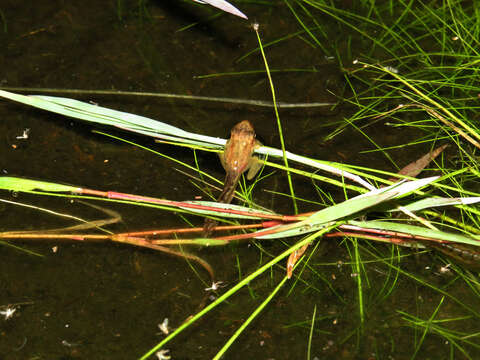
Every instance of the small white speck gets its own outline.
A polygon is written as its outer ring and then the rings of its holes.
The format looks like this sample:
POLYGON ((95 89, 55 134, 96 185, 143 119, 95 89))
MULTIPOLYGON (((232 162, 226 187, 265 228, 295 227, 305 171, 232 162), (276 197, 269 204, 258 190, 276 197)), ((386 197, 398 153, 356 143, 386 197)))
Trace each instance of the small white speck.
POLYGON ((154 354, 156 355, 158 360, 167 360, 171 359, 171 356, 169 354, 168 356, 169 350, 167 349, 163 350, 161 350, 154 354))
POLYGON ((169 321, 168 318, 165 318, 161 324, 158 324, 158 328, 162 331, 163 334, 168 335, 170 331, 168 325, 169 321))
POLYGON ((24 130, 23 131, 22 135, 16 136, 16 139, 27 139, 29 138, 29 134, 30 130, 31 129, 27 128, 24 130))
POLYGON ((447 265, 440 267, 439 271, 443 274, 450 273, 451 271, 450 267, 451 265, 449 262, 447 265))
POLYGON ((226 285, 227 284, 222 281, 217 281, 219 282, 213 282, 211 286, 211 287, 203 289, 206 291, 215 291, 222 287, 225 287, 226 285))
POLYGON ((391 72, 395 74, 398 74, 399 72, 399 70, 398 69, 391 66, 385 66, 384 69, 391 72))
POLYGON ((4 320, 7 320, 11 318, 16 311, 16 308, 12 307, 8 307, 4 310, 0 310, 0 315, 4 316, 4 320))

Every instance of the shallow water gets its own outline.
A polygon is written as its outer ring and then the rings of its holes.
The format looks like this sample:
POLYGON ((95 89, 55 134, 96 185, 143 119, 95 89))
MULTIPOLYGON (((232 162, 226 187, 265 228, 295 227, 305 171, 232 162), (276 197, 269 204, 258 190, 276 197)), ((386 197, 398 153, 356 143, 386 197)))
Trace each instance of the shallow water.
MULTIPOLYGON (((178 1, 140 3, 82 1, 78 3, 39 0, 27 9, 15 0, 0 4, 7 31, 0 33, 1 86, 68 89, 106 89, 187 94, 268 100, 272 97, 264 74, 197 79, 198 75, 263 69, 262 59, 257 51, 240 62, 236 60, 258 46, 248 22, 227 15, 208 21, 208 16, 217 13, 208 8, 178 1), (180 31, 185 26, 199 22, 196 26, 180 31)), ((205 289, 210 286, 208 274, 201 268, 165 254, 111 243, 78 243, 53 241, 14 242, 41 257, 3 246, 0 252, 0 306, 19 304, 11 319, 0 318, 0 358, 5 359, 137 359, 164 337, 156 326, 166 317, 174 328, 211 301, 205 289)), ((315 327, 311 354, 319 359, 402 359, 411 357, 422 331, 408 327, 400 310, 428 320, 440 302, 442 295, 402 272, 394 285, 396 273, 388 264, 399 265, 395 260, 367 263, 362 281, 365 322, 360 323, 357 270, 349 265, 354 243, 337 239, 322 241, 298 284, 291 280, 225 355, 229 359, 290 359, 306 357, 311 318, 316 305, 315 327)), ((92 133, 94 126, 0 100, 0 169, 3 174, 72 184, 99 190, 111 190, 177 200, 192 199, 201 193, 186 176, 173 171, 174 163, 135 147, 92 133), (16 139, 28 128, 29 139, 16 139)), ((157 119, 194 132, 225 137, 237 121, 250 118, 264 144, 279 147, 273 110, 237 105, 132 97, 57 94, 157 119)), ((336 109, 280 110, 289 151, 325 160, 351 163, 393 171, 392 165, 379 155, 359 154, 372 145, 350 129, 328 142, 323 139, 352 110, 345 106, 336 109)), ((284 269, 278 267, 256 280, 167 345, 173 359, 210 359, 284 276, 284 269)), ((343 79, 338 65, 298 37, 267 48, 271 69, 316 68, 318 72, 295 72, 273 73, 278 100, 289 102, 335 102, 329 90, 337 93, 343 90, 343 79)), ((440 288, 473 307, 473 312, 446 298, 437 317, 474 316, 457 327, 463 331, 478 332, 478 299, 452 273, 440 274, 438 256, 401 248, 401 269, 440 288)), ((230 286, 270 259, 253 244, 241 243, 222 248, 191 250, 212 264, 218 278, 230 286)), ((122 221, 108 228, 114 232, 185 226, 185 220, 201 226, 203 219, 192 216, 182 217, 161 210, 100 203, 122 215, 122 221)), ((259 22, 264 43, 299 30, 298 24, 281 1, 275 7, 238 3, 241 9, 259 22)), ((47 229, 72 225, 68 220, 0 202, 1 230, 47 229)), ((106 215, 68 199, 4 193, 2 199, 40 206, 92 220, 106 215)), ((278 171, 257 186, 253 195, 257 203, 285 214, 294 211, 290 202, 272 192, 288 192, 285 175, 278 171)), ((150 139, 109 129, 103 129, 194 165, 193 152, 155 143, 150 139)), ((428 333, 416 358, 449 358, 450 344, 443 338, 428 333)), ((379 126, 368 134, 383 144, 403 143, 410 132, 379 126)), ((222 180, 223 172, 216 155, 197 153, 199 166, 222 180)), ((373 258, 370 251, 383 258, 392 257, 391 246, 359 242, 364 261, 373 258)), ((319 199, 310 179, 295 177, 295 186, 298 197, 319 199)), ((287 245, 276 241, 259 243, 268 254, 279 254, 287 245)), ((391 155, 403 165, 415 157, 404 149, 391 155)), ((330 38, 342 51, 341 35, 332 22, 330 38)), ((344 193, 331 186, 321 185, 323 190, 340 201, 344 193)), ((302 212, 319 208, 312 204, 301 204, 302 212)), ((467 348, 474 359, 475 347, 467 348)))

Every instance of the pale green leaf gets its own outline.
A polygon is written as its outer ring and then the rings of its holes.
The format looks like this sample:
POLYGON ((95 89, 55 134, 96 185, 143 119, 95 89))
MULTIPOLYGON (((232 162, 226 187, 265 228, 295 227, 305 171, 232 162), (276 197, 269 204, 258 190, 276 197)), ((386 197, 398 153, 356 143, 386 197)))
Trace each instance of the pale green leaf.
POLYGON ((25 192, 37 190, 39 191, 58 192, 79 192, 81 188, 50 182, 40 181, 15 177, 0 177, 0 189, 12 191, 23 191, 25 192))

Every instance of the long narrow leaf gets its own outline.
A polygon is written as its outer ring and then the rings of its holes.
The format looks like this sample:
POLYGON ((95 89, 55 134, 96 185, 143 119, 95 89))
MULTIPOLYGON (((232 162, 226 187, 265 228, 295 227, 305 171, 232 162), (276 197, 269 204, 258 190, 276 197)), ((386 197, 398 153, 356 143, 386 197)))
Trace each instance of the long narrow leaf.
POLYGON ((40 181, 15 177, 0 177, 0 189, 11 191, 24 191, 24 192, 37 190, 41 191, 58 192, 79 192, 80 188, 77 187, 50 182, 40 181))
MULTIPOLYGON (((457 205, 465 205, 479 203, 480 201, 480 197, 468 197, 446 198, 440 198, 434 197, 432 198, 428 198, 417 201, 404 206, 403 207, 409 211, 413 212, 429 208, 446 206, 457 205)), ((399 211, 397 208, 391 211, 399 211)))
POLYGON ((255 238, 260 239, 272 239, 284 237, 288 237, 300 235, 317 231, 337 220, 342 219, 392 198, 396 194, 392 193, 388 193, 384 194, 376 194, 371 196, 348 200, 339 204, 325 208, 315 213, 305 220, 293 224, 281 225, 270 229, 266 231, 261 231, 257 232, 255 238), (268 231, 270 233, 274 228, 276 232, 272 234, 263 235, 261 234, 268 231))
MULTIPOLYGON (((0 90, 0 96, 15 101, 38 108, 82 120, 115 127, 125 130, 157 138, 184 143, 198 145, 217 149, 222 147, 227 143, 225 139, 192 133, 162 122, 134 114, 118 111, 68 98, 37 95, 31 95, 27 96, 0 90)), ((294 154, 287 151, 285 154, 287 159, 329 172, 341 177, 349 179, 360 184, 367 189, 372 190, 376 188, 360 177, 342 169, 338 166, 332 166, 327 163, 294 154)), ((254 149, 256 153, 271 157, 282 158, 284 153, 279 149, 264 146, 254 149)))
POLYGON ((418 226, 401 223, 396 223, 384 221, 348 221, 349 224, 365 228, 384 230, 405 233, 411 235, 430 238, 440 240, 462 243, 471 245, 480 246, 480 240, 460 234, 450 233, 418 226))
POLYGON ((218 211, 211 211, 202 209, 198 209, 186 208, 180 206, 180 208, 196 213, 206 215, 218 215, 224 218, 250 219, 259 219, 260 217, 254 215, 254 213, 268 215, 275 215, 275 213, 270 211, 260 210, 250 208, 233 204, 229 204, 216 202, 206 201, 186 201, 183 203, 190 204, 194 204, 206 206, 211 206, 217 208, 246 212, 253 214, 251 216, 243 215, 232 213, 221 213, 220 215, 218 211))
POLYGON ((228 2, 224 0, 193 0, 195 1, 202 4, 209 4, 209 5, 217 8, 226 12, 245 19, 248 19, 247 16, 231 4, 228 2))
POLYGON ((256 233, 256 238, 267 239, 295 236, 316 231, 333 222, 344 219, 353 214, 360 212, 385 201, 405 195, 422 187, 438 179, 438 177, 431 177, 412 181, 403 181, 384 188, 374 190, 338 204, 334 206, 330 206, 315 213, 308 218, 294 224, 280 225, 265 231, 260 231, 256 233), (267 231, 268 235, 261 235, 267 231), (271 233, 274 228, 276 233, 271 233))

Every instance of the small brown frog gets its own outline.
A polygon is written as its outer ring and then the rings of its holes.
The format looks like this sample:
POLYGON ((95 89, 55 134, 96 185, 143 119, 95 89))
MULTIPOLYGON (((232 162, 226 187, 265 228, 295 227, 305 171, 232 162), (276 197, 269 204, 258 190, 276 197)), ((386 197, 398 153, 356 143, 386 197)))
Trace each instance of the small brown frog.
MULTIPOLYGON (((237 185, 241 175, 248 169, 247 179, 252 179, 260 169, 262 164, 253 154, 255 148, 261 146, 260 142, 256 140, 255 132, 251 123, 247 120, 243 120, 234 126, 231 131, 231 135, 225 146, 224 151, 219 155, 222 165, 226 172, 226 177, 224 183, 224 188, 217 201, 223 203, 230 203, 233 197, 237 185)), ((207 238, 218 223, 214 220, 206 218, 202 233, 207 238)))

